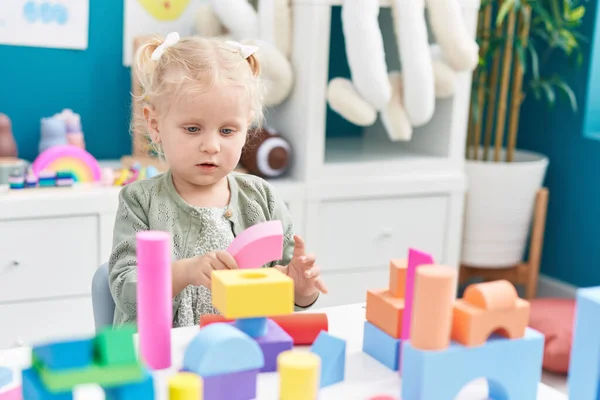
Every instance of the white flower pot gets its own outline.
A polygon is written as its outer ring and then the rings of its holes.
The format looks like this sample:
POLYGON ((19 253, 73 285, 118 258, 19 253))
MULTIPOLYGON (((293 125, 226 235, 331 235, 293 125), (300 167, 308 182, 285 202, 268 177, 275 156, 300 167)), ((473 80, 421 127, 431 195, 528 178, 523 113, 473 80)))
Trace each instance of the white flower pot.
MULTIPOLYGON (((549 161, 544 155, 525 151, 515 151, 514 162, 498 162, 466 160, 466 172, 468 179, 468 189, 466 204, 461 263, 468 266, 491 268, 504 268, 513 266, 522 261, 531 225, 536 194, 543 182, 549 161)), ((505 159, 503 153, 501 160, 505 159)))

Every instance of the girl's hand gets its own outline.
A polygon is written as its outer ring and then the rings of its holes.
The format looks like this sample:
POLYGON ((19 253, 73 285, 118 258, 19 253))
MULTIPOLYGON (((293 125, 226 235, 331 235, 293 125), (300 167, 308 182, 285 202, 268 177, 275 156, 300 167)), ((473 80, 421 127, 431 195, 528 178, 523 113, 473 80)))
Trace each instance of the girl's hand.
POLYGON ((296 299, 312 299, 309 304, 315 300, 318 293, 322 293, 326 294, 328 291, 326 286, 320 277, 320 267, 315 264, 315 255, 305 255, 305 244, 303 239, 299 236, 295 234, 294 239, 295 245, 292 259, 288 266, 276 266, 274 267, 291 277, 294 281, 296 299))
POLYGON ((204 255, 192 258, 188 264, 188 275, 190 284, 197 286, 204 286, 211 290, 211 278, 212 272, 216 270, 233 269, 237 269, 238 267, 237 262, 231 254, 225 251, 217 251, 204 254, 204 255))

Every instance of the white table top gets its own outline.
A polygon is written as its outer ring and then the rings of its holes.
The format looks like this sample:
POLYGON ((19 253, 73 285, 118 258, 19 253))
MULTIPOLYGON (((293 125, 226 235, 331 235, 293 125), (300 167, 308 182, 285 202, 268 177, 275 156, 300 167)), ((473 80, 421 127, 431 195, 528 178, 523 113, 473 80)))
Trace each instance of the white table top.
MULTIPOLYGON (((399 398, 401 381, 398 373, 390 370, 366 354, 362 352, 362 336, 365 313, 363 303, 345 306, 326 308, 314 312, 327 312, 329 323, 329 333, 333 335, 347 340, 346 374, 344 382, 320 390, 319 400, 332 400, 347 399, 365 400, 373 396, 386 394, 399 398)), ((29 367, 31 351, 28 347, 0 351, 0 366, 9 366, 15 368, 15 374, 17 379, 11 387, 20 384, 20 369, 29 367)), ((174 329, 172 338, 173 360, 173 367, 178 368, 182 363, 184 349, 197 331, 196 327, 174 329)), ((278 400, 278 373, 261 373, 258 379, 257 400, 278 400)), ((465 387, 457 398, 461 400, 481 400, 487 398, 487 386, 483 380, 477 380, 465 387)), ((101 400, 105 398, 102 390, 96 385, 81 385, 74 390, 74 400, 101 400)), ((537 400, 566 400, 567 396, 540 382, 537 400)), ((156 399, 167 399, 165 381, 175 370, 155 372, 156 387, 160 389, 156 399)))

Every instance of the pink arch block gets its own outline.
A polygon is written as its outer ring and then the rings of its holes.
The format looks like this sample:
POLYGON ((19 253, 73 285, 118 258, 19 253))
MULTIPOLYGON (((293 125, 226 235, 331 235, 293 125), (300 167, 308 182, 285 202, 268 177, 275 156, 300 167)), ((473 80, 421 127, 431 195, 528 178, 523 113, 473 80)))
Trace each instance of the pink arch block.
POLYGON ((281 259, 283 254, 283 229, 281 221, 275 220, 256 224, 248 228, 235 238, 227 250, 235 259, 240 269, 259 268, 269 262, 281 259))

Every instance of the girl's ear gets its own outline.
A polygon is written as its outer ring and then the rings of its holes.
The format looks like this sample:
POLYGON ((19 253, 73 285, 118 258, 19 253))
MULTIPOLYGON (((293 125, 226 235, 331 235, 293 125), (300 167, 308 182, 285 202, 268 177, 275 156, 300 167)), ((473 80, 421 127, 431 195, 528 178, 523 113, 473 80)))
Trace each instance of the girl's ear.
POLYGON ((158 124, 158 120, 156 116, 156 111, 150 106, 146 105, 143 109, 143 113, 147 126, 148 131, 150 135, 151 141, 157 144, 161 142, 159 129, 158 124))

